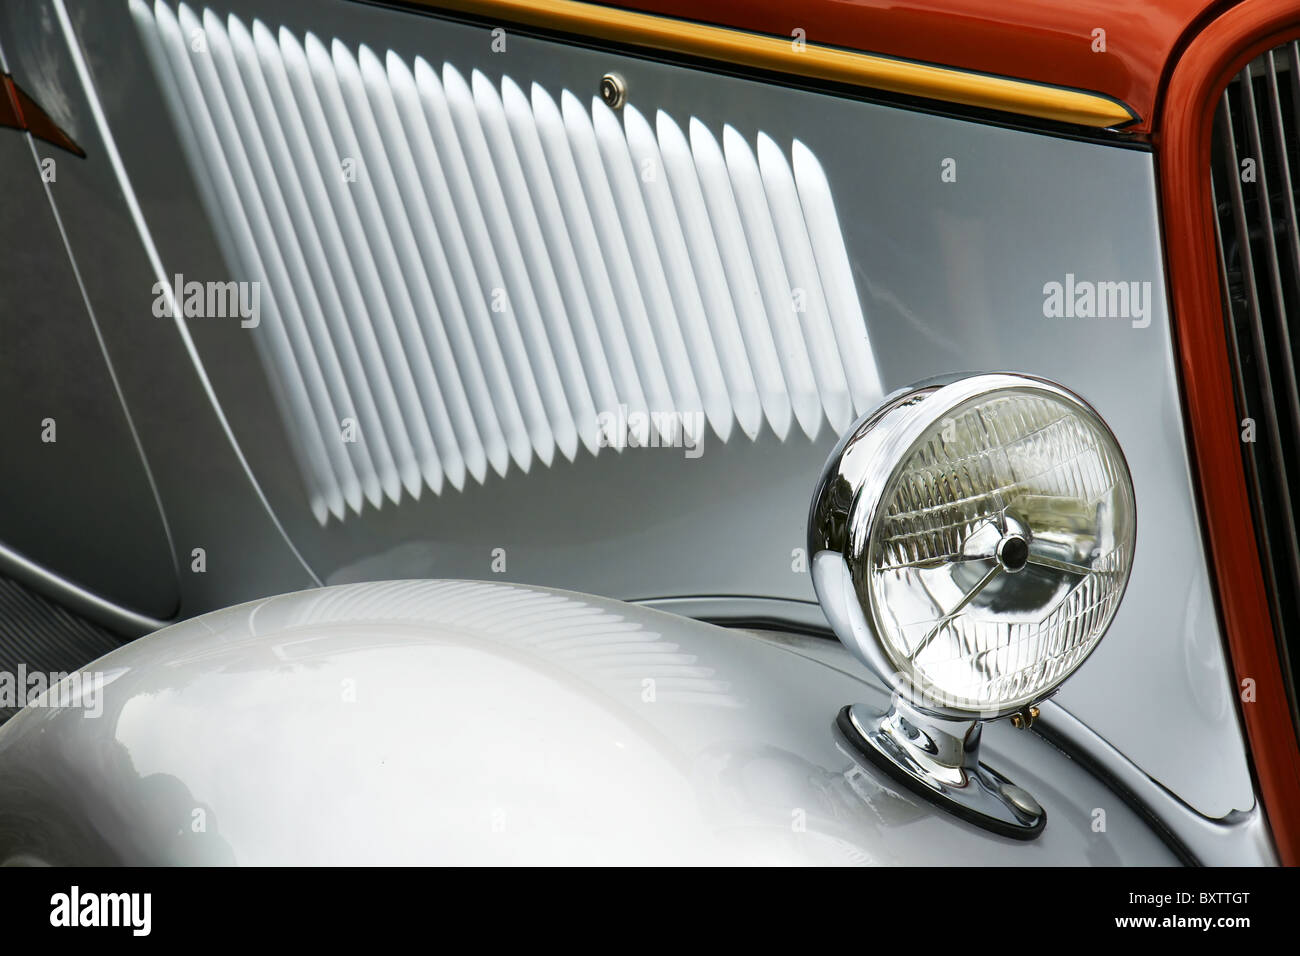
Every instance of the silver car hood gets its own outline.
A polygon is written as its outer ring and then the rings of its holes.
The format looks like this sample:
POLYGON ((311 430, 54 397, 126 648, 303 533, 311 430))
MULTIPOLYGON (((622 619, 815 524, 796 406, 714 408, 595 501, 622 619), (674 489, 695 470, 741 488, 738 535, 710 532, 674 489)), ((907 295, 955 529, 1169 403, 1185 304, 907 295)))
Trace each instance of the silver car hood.
POLYGON ((617 602, 542 588, 455 581, 402 581, 342 586, 288 594, 206 614, 130 643, 86 668, 103 679, 63 707, 29 706, 0 730, 0 861, 66 864, 399 864, 538 863, 1171 864, 1177 859, 1143 822, 1093 776, 1041 738, 998 724, 985 729, 985 759, 1034 794, 1048 812, 1042 836, 1024 843, 989 834, 948 815, 852 759, 832 726, 842 704, 887 702, 847 655, 802 653, 796 645, 617 602))

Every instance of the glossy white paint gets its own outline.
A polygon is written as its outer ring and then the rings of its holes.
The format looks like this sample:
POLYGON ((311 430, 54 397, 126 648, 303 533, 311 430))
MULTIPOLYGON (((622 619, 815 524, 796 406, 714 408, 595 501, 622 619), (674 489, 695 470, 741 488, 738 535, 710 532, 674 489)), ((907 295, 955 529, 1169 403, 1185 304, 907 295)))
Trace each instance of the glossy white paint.
POLYGON ((470 582, 409 581, 356 585, 290 594, 208 614, 129 644, 91 666, 107 679, 95 710, 27 708, 0 729, 0 859, 64 863, 795 863, 1168 864, 1174 858, 1150 830, 1099 782, 1036 736, 992 727, 985 746, 1049 810, 1046 831, 1030 844, 991 836, 897 789, 838 750, 831 727, 837 709, 849 701, 884 702, 881 693, 843 669, 757 637, 603 599, 533 588, 470 582), (1106 830, 1093 831, 1096 807, 1106 808, 1106 830))

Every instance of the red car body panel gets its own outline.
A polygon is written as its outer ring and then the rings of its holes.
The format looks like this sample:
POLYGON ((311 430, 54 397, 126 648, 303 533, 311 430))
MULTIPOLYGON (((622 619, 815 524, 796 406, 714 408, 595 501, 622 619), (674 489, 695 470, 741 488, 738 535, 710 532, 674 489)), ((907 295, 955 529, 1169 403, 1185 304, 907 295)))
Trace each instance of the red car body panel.
POLYGON ((1161 84, 1186 35, 1216 11, 1231 4, 1206 0, 1156 0, 1136 4, 1119 0, 1075 0, 1067 5, 1054 0, 1001 3, 990 0, 755 0, 604 0, 606 5, 781 36, 802 28, 807 42, 847 48, 1102 93, 1126 103, 1141 119, 1128 130, 1149 133, 1158 107, 1161 84), (1095 51, 1094 30, 1105 30, 1105 52, 1095 51))
POLYGON ((1168 269, 1186 413, 1221 615, 1238 682, 1251 681, 1255 692, 1241 706, 1259 788, 1282 863, 1300 866, 1300 753, 1291 718, 1258 551, 1242 457, 1233 379, 1223 317, 1224 299, 1218 270, 1207 267, 1217 259, 1211 198, 1209 157, 1214 111, 1226 83, 1253 58, 1283 42, 1300 37, 1300 12, 1290 0, 1247 0, 1215 21, 1189 45, 1172 75, 1167 94, 1166 123, 1157 144, 1168 269))

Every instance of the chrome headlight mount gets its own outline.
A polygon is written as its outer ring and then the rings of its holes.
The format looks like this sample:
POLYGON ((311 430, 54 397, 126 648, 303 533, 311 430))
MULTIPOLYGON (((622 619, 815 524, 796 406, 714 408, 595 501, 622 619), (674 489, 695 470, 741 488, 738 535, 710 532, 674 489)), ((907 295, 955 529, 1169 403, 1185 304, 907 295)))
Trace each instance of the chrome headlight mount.
POLYGON ((832 452, 814 495, 809 522, 809 549, 814 584, 825 614, 840 639, 892 691, 892 708, 882 715, 855 704, 842 709, 836 723, 848 746, 902 784, 975 824, 1008 836, 1031 840, 1045 824, 1045 812, 1030 794, 978 761, 982 722, 1021 713, 1027 722, 1035 704, 1049 696, 1091 653, 1109 626, 1127 585, 1135 545, 1136 511, 1131 476, 1118 443, 1100 416, 1080 398, 1054 382, 1016 374, 984 374, 903 390, 857 422, 832 452))

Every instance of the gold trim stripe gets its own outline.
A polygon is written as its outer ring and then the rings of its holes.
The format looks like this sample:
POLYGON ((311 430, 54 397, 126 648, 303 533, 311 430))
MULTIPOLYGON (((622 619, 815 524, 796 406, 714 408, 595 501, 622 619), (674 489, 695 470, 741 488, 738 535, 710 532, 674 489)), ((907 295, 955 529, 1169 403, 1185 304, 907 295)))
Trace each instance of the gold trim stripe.
POLYGON ((412 0, 419 5, 663 51, 721 61, 759 69, 1098 128, 1121 126, 1139 119, 1125 104, 1099 94, 812 44, 796 51, 790 39, 618 9, 574 0, 412 0))

